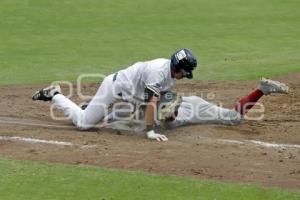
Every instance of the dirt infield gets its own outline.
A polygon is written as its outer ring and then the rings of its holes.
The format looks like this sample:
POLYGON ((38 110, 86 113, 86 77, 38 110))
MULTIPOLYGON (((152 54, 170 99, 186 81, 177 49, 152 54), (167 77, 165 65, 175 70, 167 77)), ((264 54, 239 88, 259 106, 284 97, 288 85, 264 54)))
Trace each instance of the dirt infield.
MULTIPOLYGON (((170 139, 165 143, 160 143, 144 139, 141 135, 104 129, 81 132, 76 130, 69 121, 55 121, 51 119, 49 109, 50 103, 31 101, 31 94, 43 85, 0 87, 1 106, 0 115, 0 155, 7 158, 37 160, 73 164, 77 165, 81 164, 96 165, 101 167, 143 171, 168 175, 176 175, 236 182, 252 182, 272 186, 277 186, 285 188, 300 188, 300 88, 300 73, 283 76, 276 79, 287 82, 291 89, 290 95, 277 95, 264 97, 259 101, 265 105, 265 116, 263 120, 257 121, 243 121, 242 125, 234 126, 212 125, 198 125, 183 127, 162 132, 170 139)), ((237 82, 186 82, 178 84, 177 91, 196 94, 216 103, 222 102, 226 107, 233 107, 236 101, 256 87, 258 81, 237 82)), ((98 89, 96 84, 85 85, 83 90, 92 95, 98 89)), ((80 104, 79 98, 71 98, 80 104)))

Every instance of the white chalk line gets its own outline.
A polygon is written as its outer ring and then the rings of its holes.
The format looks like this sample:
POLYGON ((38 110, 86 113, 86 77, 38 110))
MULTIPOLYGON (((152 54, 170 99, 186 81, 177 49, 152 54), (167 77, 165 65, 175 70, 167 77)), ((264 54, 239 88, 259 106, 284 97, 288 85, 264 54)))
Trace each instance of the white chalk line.
POLYGON ((247 140, 245 141, 250 142, 256 145, 261 146, 272 148, 295 148, 300 149, 300 145, 292 144, 283 144, 269 143, 261 141, 255 140, 247 140))
POLYGON ((47 144, 54 145, 67 146, 72 147, 89 148, 93 148, 97 146, 95 145, 77 145, 70 142, 66 142, 50 140, 46 140, 31 138, 26 137, 10 136, 0 136, 0 140, 5 141, 17 141, 34 144, 47 144))
MULTIPOLYGON (((33 127, 52 128, 67 129, 71 130, 75 130, 77 128, 73 125, 62 125, 52 124, 48 122, 40 120, 26 120, 17 118, 5 117, 1 117, 0 115, 0 124, 12 125, 29 126, 33 127)), ((103 123, 95 126, 95 128, 106 128, 107 124, 103 123)), ((114 129, 114 127, 111 128, 114 129)))
MULTIPOLYGON (((204 139, 213 143, 225 144, 246 145, 252 145, 264 147, 269 148, 281 149, 285 148, 293 148, 300 149, 300 145, 284 144, 280 144, 264 142, 256 140, 245 140, 241 141, 237 140, 222 139, 218 139, 203 137, 199 137, 203 140, 204 139)), ((0 136, 0 140, 5 141, 17 141, 34 144, 45 144, 56 145, 74 147, 79 147, 84 149, 97 147, 97 145, 77 145, 70 142, 57 141, 51 140, 46 140, 31 138, 26 137, 10 136, 0 136)))
POLYGON ((282 149, 292 149, 292 148, 296 149, 300 149, 300 145, 292 144, 282 144, 265 142, 257 140, 240 140, 222 139, 212 138, 208 137, 204 137, 200 136, 199 138, 201 139, 208 140, 213 143, 229 144, 244 145, 252 145, 269 148, 282 149))
POLYGON ((49 128, 49 127, 52 128, 59 128, 70 129, 74 129, 74 126, 63 125, 59 125, 49 124, 42 122, 44 123, 37 123, 22 121, 18 119, 19 120, 13 120, 15 121, 10 120, 6 120, 0 119, 0 123, 5 124, 23 125, 26 126, 35 126, 49 128))
MULTIPOLYGON (((292 144, 282 144, 265 142, 257 140, 239 140, 223 139, 204 137, 200 136, 198 137, 207 141, 208 140, 212 143, 230 144, 243 145, 253 145, 262 147, 279 149, 286 148, 291 148, 300 149, 300 145, 292 144)), ((43 124, 39 123, 26 122, 25 120, 20 119, 16 118, 4 117, 0 117, 0 123, 21 125, 32 126, 49 127, 73 129, 74 127, 75 126, 67 125, 57 125, 47 124, 43 122, 43 124)), ((20 136, 19 139, 18 139, 11 137, 10 141, 11 140, 19 140, 19 141, 35 143, 54 144, 68 146, 77 146, 71 143, 55 141, 42 140, 30 138, 23 138, 22 140, 20 136)), ((95 145, 83 145, 82 148, 86 148, 95 147, 95 145)), ((2 137, 8 137, 6 136, 0 136, 0 140, 6 140, 2 137)))

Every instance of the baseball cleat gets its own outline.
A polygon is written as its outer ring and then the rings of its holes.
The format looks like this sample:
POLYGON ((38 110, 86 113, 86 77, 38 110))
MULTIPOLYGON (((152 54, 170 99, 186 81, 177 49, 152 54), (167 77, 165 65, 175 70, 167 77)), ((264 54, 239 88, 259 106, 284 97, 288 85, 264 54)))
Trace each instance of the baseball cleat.
POLYGON ((52 85, 48 87, 37 91, 36 92, 32 97, 32 100, 37 101, 35 100, 51 101, 54 95, 59 94, 61 94, 61 89, 59 85, 52 85))
POLYGON ((289 88, 287 85, 278 81, 274 81, 270 79, 263 78, 260 80, 259 89, 265 94, 263 95, 268 95, 272 93, 277 93, 288 94, 289 88))

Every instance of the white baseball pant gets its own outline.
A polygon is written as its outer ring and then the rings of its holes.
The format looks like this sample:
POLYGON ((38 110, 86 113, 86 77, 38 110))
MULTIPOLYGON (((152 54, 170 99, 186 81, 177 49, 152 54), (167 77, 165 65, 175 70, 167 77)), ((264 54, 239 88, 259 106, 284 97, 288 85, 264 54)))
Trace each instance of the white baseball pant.
POLYGON ((114 74, 113 74, 106 77, 103 81, 97 92, 85 110, 83 110, 77 105, 69 99, 62 94, 58 94, 53 97, 52 101, 56 107, 64 113, 68 118, 72 120, 73 124, 80 130, 85 130, 90 128, 94 126, 102 120, 108 113, 108 107, 116 101, 116 95, 114 95, 115 91, 113 87, 114 86, 113 82, 113 78, 114 74))
POLYGON ((239 124, 241 120, 241 116, 238 112, 233 109, 227 109, 213 104, 208 102, 201 98, 196 96, 183 96, 183 101, 180 106, 178 111, 178 115, 175 120, 167 124, 170 127, 176 127, 191 124, 219 124, 234 125, 239 124))

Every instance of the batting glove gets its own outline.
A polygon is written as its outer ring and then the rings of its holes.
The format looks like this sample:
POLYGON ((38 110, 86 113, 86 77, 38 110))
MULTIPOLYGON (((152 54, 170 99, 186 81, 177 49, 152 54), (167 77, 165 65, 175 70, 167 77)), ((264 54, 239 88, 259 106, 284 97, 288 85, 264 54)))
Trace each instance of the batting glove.
POLYGON ((147 138, 150 139, 160 141, 168 141, 168 138, 164 135, 155 133, 152 129, 151 131, 149 131, 145 134, 147 134, 147 138))

